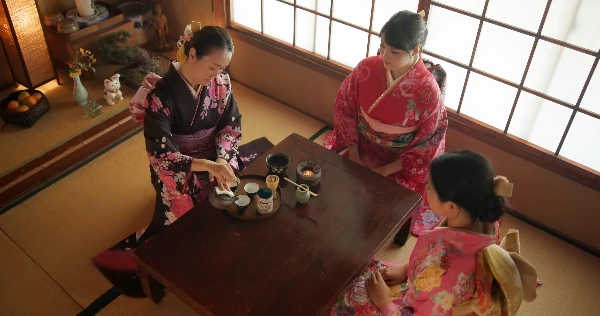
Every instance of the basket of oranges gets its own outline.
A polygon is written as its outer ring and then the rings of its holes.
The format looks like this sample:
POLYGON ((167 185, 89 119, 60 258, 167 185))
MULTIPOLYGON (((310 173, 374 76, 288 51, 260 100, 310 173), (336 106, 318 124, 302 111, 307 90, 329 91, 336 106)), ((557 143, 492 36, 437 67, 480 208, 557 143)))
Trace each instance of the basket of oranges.
POLYGON ((0 102, 0 116, 4 122, 16 124, 31 128, 35 122, 50 109, 48 100, 43 93, 37 90, 20 90, 12 93, 4 97, 0 102))

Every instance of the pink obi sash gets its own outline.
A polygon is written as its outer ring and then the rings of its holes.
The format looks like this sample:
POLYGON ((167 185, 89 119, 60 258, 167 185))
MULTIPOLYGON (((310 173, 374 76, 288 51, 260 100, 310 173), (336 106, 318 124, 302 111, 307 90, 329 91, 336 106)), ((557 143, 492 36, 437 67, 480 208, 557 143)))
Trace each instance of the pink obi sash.
POLYGON ((185 135, 172 134, 173 139, 179 148, 179 151, 183 154, 199 159, 210 159, 212 154, 214 153, 215 142, 216 126, 212 127, 213 128, 201 130, 193 134, 185 135))

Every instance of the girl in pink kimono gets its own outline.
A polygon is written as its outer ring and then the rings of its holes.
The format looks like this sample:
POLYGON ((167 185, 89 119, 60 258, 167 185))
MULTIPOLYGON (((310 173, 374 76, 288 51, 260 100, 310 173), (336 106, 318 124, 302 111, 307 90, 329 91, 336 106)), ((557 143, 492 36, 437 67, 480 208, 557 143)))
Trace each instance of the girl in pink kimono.
POLYGON ((352 283, 348 291, 332 308, 331 315, 382 315, 389 316, 412 315, 452 315, 452 308, 460 305, 472 299, 490 297, 476 292, 486 288, 477 269, 477 252, 498 241, 498 221, 507 209, 505 197, 511 194, 512 186, 505 177, 494 177, 494 172, 488 160, 480 154, 470 151, 458 151, 443 154, 432 161, 430 168, 430 180, 427 186, 427 197, 432 211, 445 218, 439 226, 418 237, 417 242, 407 265, 376 261, 369 267, 365 274, 352 283))

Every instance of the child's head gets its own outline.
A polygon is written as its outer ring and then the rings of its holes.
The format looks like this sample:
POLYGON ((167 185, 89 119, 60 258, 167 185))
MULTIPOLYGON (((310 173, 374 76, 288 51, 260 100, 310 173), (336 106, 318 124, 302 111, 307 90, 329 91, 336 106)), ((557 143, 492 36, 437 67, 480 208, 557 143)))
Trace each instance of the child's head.
POLYGON ((427 197, 431 210, 439 215, 450 218, 457 216, 462 211, 467 212, 471 220, 492 223, 498 220, 508 208, 504 197, 499 196, 494 192, 500 187, 507 184, 506 178, 498 177, 496 181, 493 169, 489 161, 483 155, 467 150, 444 153, 433 160, 430 169, 430 181, 427 187, 427 197))

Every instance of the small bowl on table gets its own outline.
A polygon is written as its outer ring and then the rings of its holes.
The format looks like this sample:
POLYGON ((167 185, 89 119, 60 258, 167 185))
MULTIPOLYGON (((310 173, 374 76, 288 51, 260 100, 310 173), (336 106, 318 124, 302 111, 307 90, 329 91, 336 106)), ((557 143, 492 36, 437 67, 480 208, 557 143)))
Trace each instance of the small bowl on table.
POLYGON ((283 153, 272 153, 267 156, 266 162, 270 175, 277 175, 280 179, 286 175, 287 169, 290 163, 290 157, 283 153))
POLYGON ((311 188, 316 186, 320 183, 321 179, 322 172, 321 168, 319 164, 313 161, 303 161, 297 166, 296 171, 297 184, 304 184, 311 188))

